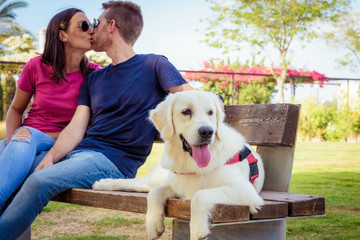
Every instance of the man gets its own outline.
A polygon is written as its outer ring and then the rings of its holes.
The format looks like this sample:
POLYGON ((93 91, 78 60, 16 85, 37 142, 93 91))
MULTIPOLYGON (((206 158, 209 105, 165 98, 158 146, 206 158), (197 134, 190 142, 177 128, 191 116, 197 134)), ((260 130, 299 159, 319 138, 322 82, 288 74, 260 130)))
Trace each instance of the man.
POLYGON ((156 133, 155 129, 147 119, 149 111, 162 101, 168 92, 174 92, 192 89, 181 76, 175 68, 165 57, 152 54, 144 55, 135 54, 133 46, 142 31, 143 21, 139 6, 130 2, 116 1, 111 1, 103 4, 104 11, 94 24, 93 37, 93 47, 95 51, 104 51, 112 60, 112 64, 91 74, 85 81, 80 92, 78 107, 70 123, 61 133, 54 146, 43 159, 32 174, 28 178, 12 202, 0 217, 0 239, 15 239, 26 230, 52 197, 70 188, 91 188, 94 182, 103 178, 131 178, 135 177, 137 170, 145 161, 150 151, 156 133))

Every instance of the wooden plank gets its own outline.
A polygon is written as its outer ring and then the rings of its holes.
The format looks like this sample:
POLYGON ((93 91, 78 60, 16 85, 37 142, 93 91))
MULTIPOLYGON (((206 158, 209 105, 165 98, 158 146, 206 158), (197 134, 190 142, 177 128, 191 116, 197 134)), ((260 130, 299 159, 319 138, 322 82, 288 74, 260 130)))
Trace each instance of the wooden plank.
POLYGON ((116 191, 103 191, 88 189, 80 189, 74 188, 60 194, 51 200, 56 201, 69 203, 95 207, 102 208, 133 212, 138 213, 146 213, 147 205, 147 193, 126 192, 116 191))
MULTIPOLYGON (((147 207, 147 193, 124 192, 118 191, 100 191, 89 189, 70 189, 51 200, 88 206, 126 211, 140 213, 146 213, 147 207)), ((260 195, 266 200, 265 204, 259 212, 251 216, 251 219, 266 219, 286 217, 287 215, 292 217, 299 216, 321 215, 325 213, 325 198, 320 196, 297 194, 284 192, 262 191, 260 195)), ((248 207, 244 206, 229 205, 217 204, 213 210, 212 215, 212 223, 235 222, 250 220, 250 216, 248 207)), ((166 216, 186 220, 190 219, 190 200, 172 198, 167 201, 165 210, 166 216)))
POLYGON ((282 202, 287 202, 289 206, 289 210, 288 215, 291 217, 302 216, 321 215, 325 214, 325 198, 321 196, 309 195, 290 193, 284 192, 264 191, 259 194, 265 200, 277 201, 282 202))
POLYGON ((265 203, 259 211, 255 214, 251 214, 251 217, 249 217, 253 220, 263 219, 280 218, 284 218, 288 216, 288 205, 286 202, 266 201, 265 202, 265 203))
MULTIPOLYGON (((245 221, 249 220, 249 214, 250 214, 248 206, 241 206, 229 205, 217 204, 212 211, 212 215, 211 220, 212 223, 217 223, 232 222, 245 221)), ((167 202, 165 211, 167 216, 169 216, 180 219, 185 220, 190 220, 191 210, 190 212, 191 201, 189 200, 170 198, 167 202)))
POLYGON ((226 122, 237 130, 242 133, 249 143, 255 145, 273 145, 294 146, 296 139, 296 135, 300 110, 300 106, 292 104, 256 104, 252 105, 229 105, 225 106, 226 118, 226 122))

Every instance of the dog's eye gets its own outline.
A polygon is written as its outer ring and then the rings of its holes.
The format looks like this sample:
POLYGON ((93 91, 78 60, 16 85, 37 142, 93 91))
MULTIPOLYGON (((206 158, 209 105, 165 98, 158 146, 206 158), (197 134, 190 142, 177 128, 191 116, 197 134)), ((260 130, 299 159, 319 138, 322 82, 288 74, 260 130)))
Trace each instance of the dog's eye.
POLYGON ((209 116, 212 116, 213 114, 213 110, 209 110, 208 113, 209 116))
POLYGON ((190 109, 186 109, 182 111, 182 114, 188 116, 186 115, 191 115, 192 113, 190 109))

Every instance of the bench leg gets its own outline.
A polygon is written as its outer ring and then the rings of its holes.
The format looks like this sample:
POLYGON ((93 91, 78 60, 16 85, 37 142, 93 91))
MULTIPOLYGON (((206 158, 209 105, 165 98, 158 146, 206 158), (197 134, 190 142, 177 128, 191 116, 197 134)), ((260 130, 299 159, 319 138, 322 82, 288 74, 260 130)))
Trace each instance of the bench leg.
POLYGON ((31 227, 30 227, 18 238, 16 239, 18 240, 31 240, 31 227))
MULTIPOLYGON (((286 220, 277 220, 275 221, 258 222, 246 223, 223 224, 225 225, 218 224, 211 227, 211 233, 208 237, 208 240, 244 240, 246 239, 251 240, 255 239, 260 240, 270 240, 274 239, 279 240, 286 240, 286 220)), ((173 222, 173 240, 187 240, 190 238, 189 227, 189 222, 175 219, 173 222)))

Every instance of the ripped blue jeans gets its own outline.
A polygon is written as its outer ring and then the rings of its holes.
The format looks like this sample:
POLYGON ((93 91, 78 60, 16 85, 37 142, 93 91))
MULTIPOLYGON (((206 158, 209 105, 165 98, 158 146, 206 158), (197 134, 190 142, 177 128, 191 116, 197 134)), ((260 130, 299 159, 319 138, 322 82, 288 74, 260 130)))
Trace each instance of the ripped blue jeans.
POLYGON ((33 164, 36 155, 42 151, 49 150, 55 142, 55 140, 46 134, 34 128, 24 126, 19 128, 12 137, 8 145, 6 147, 6 139, 0 141, 0 163, 0 209, 3 207, 5 203, 18 188, 32 171, 34 170, 33 164))
MULTIPOLYGON (((49 167, 31 174, 26 180, 9 205, 0 216, 0 240, 16 240, 31 224, 46 205, 53 197, 70 188, 91 188, 95 181, 105 178, 125 178, 125 176, 106 156, 101 153, 89 150, 84 149, 80 150, 76 150, 67 155, 63 160, 49 167)), ((46 155, 46 151, 39 153, 35 159, 35 164, 46 155)))

